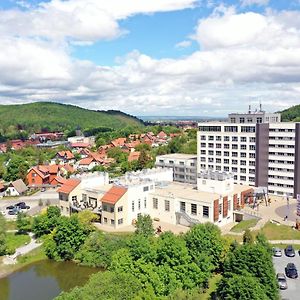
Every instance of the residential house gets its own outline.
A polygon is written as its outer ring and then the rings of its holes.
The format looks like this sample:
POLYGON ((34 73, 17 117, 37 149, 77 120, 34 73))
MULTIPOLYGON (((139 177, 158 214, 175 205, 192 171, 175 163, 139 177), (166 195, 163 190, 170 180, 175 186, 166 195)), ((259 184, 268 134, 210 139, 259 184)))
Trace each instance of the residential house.
POLYGON ((130 152, 128 158, 128 162, 130 162, 135 161, 139 159, 141 153, 139 152, 141 151, 133 151, 135 152, 130 152))
POLYGON ((71 179, 66 180, 58 190, 60 204, 60 208, 63 215, 69 215, 70 213, 70 201, 74 202, 79 200, 77 194, 80 187, 81 180, 76 178, 69 178, 71 179))
POLYGON ((124 146, 124 143, 125 145, 127 139, 125 138, 118 138, 116 139, 111 141, 110 145, 113 147, 120 147, 124 146))
POLYGON ((5 196, 20 196, 24 194, 28 189, 26 185, 22 179, 18 179, 10 183, 5 192, 5 196))
POLYGON ((73 153, 69 150, 65 150, 67 151, 59 151, 51 161, 52 164, 56 164, 58 161, 61 164, 71 164, 75 163, 75 157, 73 153))

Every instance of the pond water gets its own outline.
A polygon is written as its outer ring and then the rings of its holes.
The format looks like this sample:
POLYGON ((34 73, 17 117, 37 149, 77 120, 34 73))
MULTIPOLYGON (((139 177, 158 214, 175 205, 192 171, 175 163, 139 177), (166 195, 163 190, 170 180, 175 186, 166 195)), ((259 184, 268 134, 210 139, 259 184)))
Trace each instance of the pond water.
POLYGON ((100 271, 100 269, 78 266, 77 264, 70 262, 57 262, 50 260, 43 260, 24 267, 4 278, 0 279, 0 300, 50 300, 54 298, 63 291, 68 291, 76 286, 81 286, 85 284, 89 278, 90 275, 96 272, 100 271))

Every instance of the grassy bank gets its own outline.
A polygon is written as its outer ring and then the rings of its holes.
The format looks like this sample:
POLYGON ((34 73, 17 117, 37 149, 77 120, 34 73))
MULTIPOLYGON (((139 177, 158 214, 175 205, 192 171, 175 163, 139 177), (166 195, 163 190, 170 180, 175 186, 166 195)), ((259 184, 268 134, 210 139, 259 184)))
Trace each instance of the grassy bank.
POLYGON ((7 232, 6 240, 8 251, 11 254, 15 253, 16 248, 17 248, 29 243, 30 242, 30 238, 29 235, 25 234, 21 234, 10 232, 8 234, 7 232))
POLYGON ((45 254, 43 246, 37 248, 23 256, 19 257, 17 263, 13 265, 4 265, 2 262, 3 257, 0 257, 0 278, 5 277, 14 272, 25 266, 38 261, 43 260, 48 258, 45 254))
MULTIPOLYGON (((261 232, 265 235, 268 240, 300 240, 300 231, 294 229, 290 226, 284 225, 279 225, 269 222, 265 224, 265 225, 261 230, 261 232)), ((257 234, 259 232, 257 231, 253 231, 253 234, 257 234)))
POLYGON ((259 219, 252 219, 248 220, 245 220, 240 222, 236 225, 229 231, 239 233, 246 231, 244 230, 249 229, 253 227, 257 224, 258 220, 259 219))

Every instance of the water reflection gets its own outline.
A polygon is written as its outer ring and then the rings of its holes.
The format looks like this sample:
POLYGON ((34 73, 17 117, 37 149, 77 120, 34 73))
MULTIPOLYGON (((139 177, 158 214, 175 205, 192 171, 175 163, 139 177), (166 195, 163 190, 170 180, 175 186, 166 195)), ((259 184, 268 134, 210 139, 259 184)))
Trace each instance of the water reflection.
POLYGON ((62 291, 67 291, 76 286, 85 284, 91 274, 101 270, 98 269, 79 266, 71 262, 56 262, 49 260, 39 261, 25 267, 3 279, 0 279, 0 300, 50 300, 54 298, 62 291))

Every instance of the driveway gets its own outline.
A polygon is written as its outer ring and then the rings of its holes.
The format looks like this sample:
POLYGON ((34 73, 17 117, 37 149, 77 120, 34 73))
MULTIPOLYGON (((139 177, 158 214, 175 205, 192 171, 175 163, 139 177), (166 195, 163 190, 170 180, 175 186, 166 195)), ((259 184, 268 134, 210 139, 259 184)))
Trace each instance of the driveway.
MULTIPOLYGON (((285 268, 287 264, 287 263, 291 262, 295 264, 298 271, 299 276, 300 274, 300 257, 298 253, 299 252, 296 252, 296 256, 292 258, 286 257, 283 250, 283 254, 282 257, 273 257, 273 261, 276 272, 277 273, 285 273, 285 268)), ((283 290, 281 291, 282 299, 294 300, 298 300, 299 299, 300 291, 300 277, 296 278, 298 279, 293 279, 287 278, 288 289, 287 290, 283 290)))
MULTIPOLYGON (((50 189, 52 190, 47 190, 44 192, 39 192, 31 196, 25 196, 7 199, 3 198, 4 199, 0 199, 0 211, 3 211, 7 213, 6 207, 10 205, 13 205, 19 202, 25 202, 28 206, 29 204, 30 208, 27 212, 31 216, 36 214, 39 213, 42 208, 45 207, 46 203, 50 205, 58 205, 59 203, 58 194, 55 189, 50 189), (43 206, 39 206, 41 200, 43 204, 43 206)), ((15 216, 11 216, 7 214, 6 213, 6 218, 9 219, 14 219, 17 217, 15 216)))

